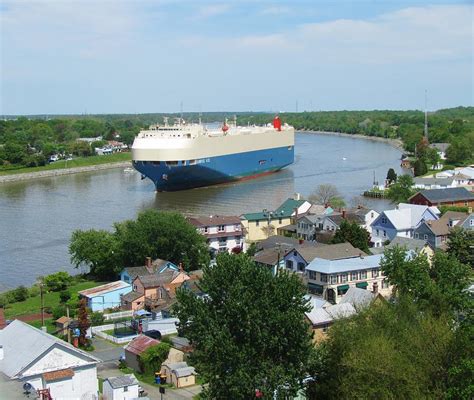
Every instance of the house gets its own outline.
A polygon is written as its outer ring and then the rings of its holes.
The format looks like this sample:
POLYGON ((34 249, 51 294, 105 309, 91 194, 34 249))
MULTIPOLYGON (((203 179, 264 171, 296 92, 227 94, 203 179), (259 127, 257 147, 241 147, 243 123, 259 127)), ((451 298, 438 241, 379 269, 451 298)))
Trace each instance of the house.
POLYGON ((433 143, 429 145, 429 147, 435 149, 437 152, 441 160, 446 160, 446 151, 450 144, 448 143, 433 143))
POLYGON ((452 177, 453 181, 453 187, 457 187, 468 186, 471 184, 472 180, 470 177, 464 174, 460 173, 458 173, 452 177))
POLYGON ((297 238, 288 237, 280 235, 275 235, 268 238, 258 242, 256 245, 256 250, 259 251, 270 248, 273 248, 281 246, 288 247, 295 247, 302 244, 306 244, 303 240, 295 239, 297 238))
MULTIPOLYGON (((467 230, 474 230, 474 213, 470 213, 468 216, 459 226, 467 230)), ((0 324, 0 328, 1 330, 1 326, 0 324)))
POLYGON ((414 183, 413 188, 418 189, 424 189, 428 190, 435 189, 440 189, 453 188, 458 186, 458 181, 455 181, 455 177, 443 178, 432 178, 414 177, 414 183))
POLYGON ((150 347, 157 345, 161 342, 160 341, 141 334, 128 343, 124 348, 125 352, 125 361, 128 367, 133 369, 138 372, 142 372, 140 358, 141 354, 150 347))
POLYGON ((414 232, 415 239, 421 239, 425 241, 434 249, 440 249, 444 250, 447 246, 448 236, 453 227, 457 226, 462 224, 468 216, 467 213, 448 211, 437 221, 427 221, 422 223, 414 232))
POLYGON ((145 264, 144 266, 132 267, 124 268, 120 275, 120 279, 125 282, 130 283, 138 276, 144 276, 150 274, 159 274, 169 270, 175 271, 179 271, 179 267, 169 261, 160 259, 159 258, 152 261, 151 257, 146 257, 145 264))
POLYGON ((304 215, 298 218, 296 225, 296 237, 304 240, 315 241, 316 239, 316 230, 321 226, 323 219, 327 216, 332 214, 330 213, 326 214, 312 215, 310 214, 304 215))
POLYGON ((106 378, 103 382, 103 400, 130 400, 139 398, 139 385, 138 381, 133 374, 126 375, 106 378))
POLYGON ((132 290, 132 284, 119 280, 111 283, 109 283, 85 290, 79 291, 79 297, 87 299, 87 306, 94 312, 99 311, 103 311, 110 308, 120 307, 121 303, 121 295, 124 295, 128 293, 132 290))
MULTIPOLYGON (((409 238, 397 236, 386 246, 382 248, 383 247, 372 248, 371 251, 374 254, 383 254, 386 249, 391 249, 398 246, 403 248, 410 252, 413 252, 419 254, 425 254, 430 261, 434 254, 432 247, 424 240, 415 238, 409 238)), ((416 237, 416 233, 414 236, 416 237)))
POLYGON ((311 310, 305 313, 307 320, 310 322, 313 333, 313 342, 317 343, 325 339, 329 328, 338 319, 351 317, 360 311, 368 307, 376 301, 384 301, 383 297, 379 294, 355 287, 350 287, 344 295, 338 304, 333 305, 315 296, 309 296, 309 303, 311 310))
POLYGON ((71 323, 72 323, 73 319, 66 316, 61 317, 55 321, 57 331, 57 335, 58 334, 62 336, 66 336, 68 334, 68 330, 71 323))
POLYGON ((311 293, 315 294, 332 303, 337 304, 350 287, 357 287, 363 289, 367 288, 376 293, 380 291, 382 295, 386 295, 390 294, 390 288, 388 283, 382 274, 380 268, 380 262, 383 255, 376 255, 366 256, 336 260, 327 260, 319 258, 315 258, 306 268, 306 274, 308 281, 308 289, 311 293))
POLYGON ((403 203, 400 203, 396 209, 383 211, 374 221, 371 226, 372 230, 371 237, 371 241, 375 247, 382 247, 386 241, 392 241, 396 236, 412 238, 414 231, 423 221, 430 220, 437 220, 440 213, 436 207, 423 206, 403 203))
POLYGON ((360 227, 365 227, 366 223, 365 217, 365 213, 348 212, 344 210, 340 213, 334 213, 323 218, 318 227, 318 230, 323 231, 327 231, 334 232, 339 229, 340 225, 344 220, 352 223, 353 222, 357 223, 360 227))
POLYGON ((128 310, 137 311, 143 309, 145 305, 145 294, 140 292, 135 291, 131 291, 131 292, 121 296, 121 309, 124 310, 128 310))
POLYGON ((423 190, 410 197, 409 202, 413 204, 431 206, 446 206, 469 207, 474 207, 474 194, 463 187, 457 188, 439 189, 427 190, 423 190))
POLYGON ((34 391, 39 390, 56 400, 65 399, 87 399, 98 398, 97 364, 101 361, 89 353, 78 349, 66 342, 19 320, 15 320, 0 332, 0 371, 12 380, 19 380, 22 384, 27 382, 31 384, 34 391))
POLYGON ((163 362, 161 369, 161 375, 166 376, 167 382, 172 384, 177 388, 191 386, 195 384, 195 375, 196 375, 194 367, 188 366, 188 363, 184 362, 171 363, 163 362))
POLYGON ((308 201, 289 198, 283 204, 274 211, 264 210, 262 212, 242 214, 241 219, 245 234, 245 240, 248 242, 254 242, 263 240, 275 234, 278 228, 289 225, 293 223, 293 216, 297 221, 298 215, 304 214, 310 209, 311 205, 308 201))
POLYGON ((253 258, 256 264, 265 267, 270 268, 275 275, 278 268, 284 268, 284 256, 293 246, 288 246, 282 245, 275 247, 271 248, 267 248, 256 253, 253 258))
POLYGON ((368 255, 361 250, 354 247, 349 243, 340 243, 336 244, 317 244, 314 246, 301 246, 295 247, 286 252, 283 257, 284 266, 289 270, 296 272, 300 272, 304 273, 307 265, 316 258, 331 260, 341 259, 355 257, 365 256, 368 255))
POLYGON ((196 217, 188 218, 189 222, 196 227, 197 231, 206 237, 208 245, 213 255, 214 254, 224 252, 230 253, 237 248, 239 252, 244 249, 244 236, 242 224, 240 218, 237 216, 224 216, 213 215, 206 217, 196 217))

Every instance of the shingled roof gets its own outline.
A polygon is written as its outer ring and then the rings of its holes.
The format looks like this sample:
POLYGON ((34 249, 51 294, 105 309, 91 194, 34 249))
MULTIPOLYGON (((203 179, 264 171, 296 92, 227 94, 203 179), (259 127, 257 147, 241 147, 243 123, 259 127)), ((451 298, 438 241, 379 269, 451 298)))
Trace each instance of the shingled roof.
MULTIPOLYGON (((469 191, 463 187, 458 188, 435 189, 427 190, 423 190, 419 192, 425 198, 432 203, 455 202, 457 201, 474 200, 474 194, 469 191)), ((417 195, 416 193, 412 198, 417 195)))

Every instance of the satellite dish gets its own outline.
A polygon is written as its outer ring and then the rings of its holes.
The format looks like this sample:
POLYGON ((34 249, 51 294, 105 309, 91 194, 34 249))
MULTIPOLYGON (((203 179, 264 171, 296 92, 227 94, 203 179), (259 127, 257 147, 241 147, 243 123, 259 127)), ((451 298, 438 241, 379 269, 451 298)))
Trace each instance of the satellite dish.
POLYGON ((28 394, 33 390, 33 386, 28 382, 25 382, 23 385, 23 389, 26 394, 28 394))

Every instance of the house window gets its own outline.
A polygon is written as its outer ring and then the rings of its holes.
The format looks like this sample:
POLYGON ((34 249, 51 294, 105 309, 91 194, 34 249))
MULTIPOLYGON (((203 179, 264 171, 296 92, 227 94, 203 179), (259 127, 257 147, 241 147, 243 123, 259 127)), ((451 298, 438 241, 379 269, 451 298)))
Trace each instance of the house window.
POLYGON ((327 333, 329 326, 328 324, 324 324, 322 327, 322 331, 323 333, 327 333))
POLYGON ((415 238, 418 239, 419 239, 419 234, 417 233, 415 233, 415 238))
POLYGON ((305 264, 302 262, 298 262, 297 266, 298 270, 298 271, 303 272, 304 272, 305 268, 305 264))
POLYGON ((240 225, 239 224, 235 224, 234 228, 235 229, 233 230, 240 231, 240 225))
POLYGON ((376 229, 376 235, 379 236, 379 229, 376 229))
POLYGON ((124 386, 123 389, 124 392, 128 392, 128 386, 124 386))
POLYGON ((372 211, 371 213, 371 218, 375 217, 374 216, 374 213, 372 211))
POLYGON ((287 260, 286 263, 286 267, 289 269, 293 269, 293 261, 289 260, 287 260))
POLYGON ((366 279, 367 279, 367 271, 365 270, 361 271, 360 272, 360 278, 361 280, 366 279))
POLYGON ((279 218, 279 224, 282 224, 282 218, 279 218))
POLYGON ((378 269, 373 269, 372 272, 372 278, 378 277, 379 273, 378 269))
POLYGON ((328 282, 328 275, 326 274, 322 274, 321 272, 320 277, 320 281, 323 282, 328 282))
POLYGON ((257 219, 256 224, 256 226, 259 226, 259 221, 257 219))
POLYGON ((470 226, 474 226, 474 219, 470 219, 470 226))
POLYGON ((225 226, 223 225, 219 225, 218 227, 218 231, 221 232, 225 231, 225 226))
POLYGON ((386 237, 387 235, 386 236, 386 231, 384 229, 383 233, 383 236, 386 237))
POLYGON ((204 233, 208 233, 209 228, 207 226, 205 227, 204 228, 204 233))
POLYGON ((382 224, 386 224, 387 223, 387 219, 384 217, 383 216, 381 220, 382 224))
POLYGON ((428 235, 426 234, 424 234, 424 240, 427 240, 428 239, 428 235))
POLYGON ((316 272, 314 271, 309 271, 309 279, 314 280, 316 280, 316 272))
POLYGON ((133 290, 136 291, 137 290, 137 286, 135 285, 133 285, 133 290))
POLYGON ((340 276, 341 280, 340 278, 341 283, 346 283, 347 281, 348 276, 347 273, 343 273, 345 274, 341 274, 340 276))
POLYGON ((330 276, 331 278, 331 284, 337 284, 337 275, 332 275, 330 276))
POLYGON ((382 288, 385 289, 389 288, 389 283, 387 279, 383 279, 382 282, 382 288))
POLYGON ((351 280, 354 281, 358 279, 358 273, 356 272, 352 272, 351 275, 351 280))

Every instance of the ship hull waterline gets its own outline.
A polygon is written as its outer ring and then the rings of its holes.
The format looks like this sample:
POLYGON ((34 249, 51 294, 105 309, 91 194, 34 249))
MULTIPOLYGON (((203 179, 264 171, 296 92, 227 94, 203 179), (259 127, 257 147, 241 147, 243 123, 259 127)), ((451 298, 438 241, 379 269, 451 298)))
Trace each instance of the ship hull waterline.
POLYGON ((294 146, 269 149, 199 159, 196 164, 190 165, 188 161, 179 161, 177 165, 169 165, 164 162, 142 161, 133 160, 133 166, 144 176, 152 180, 157 192, 169 192, 209 186, 253 178, 279 171, 294 162, 294 146))

